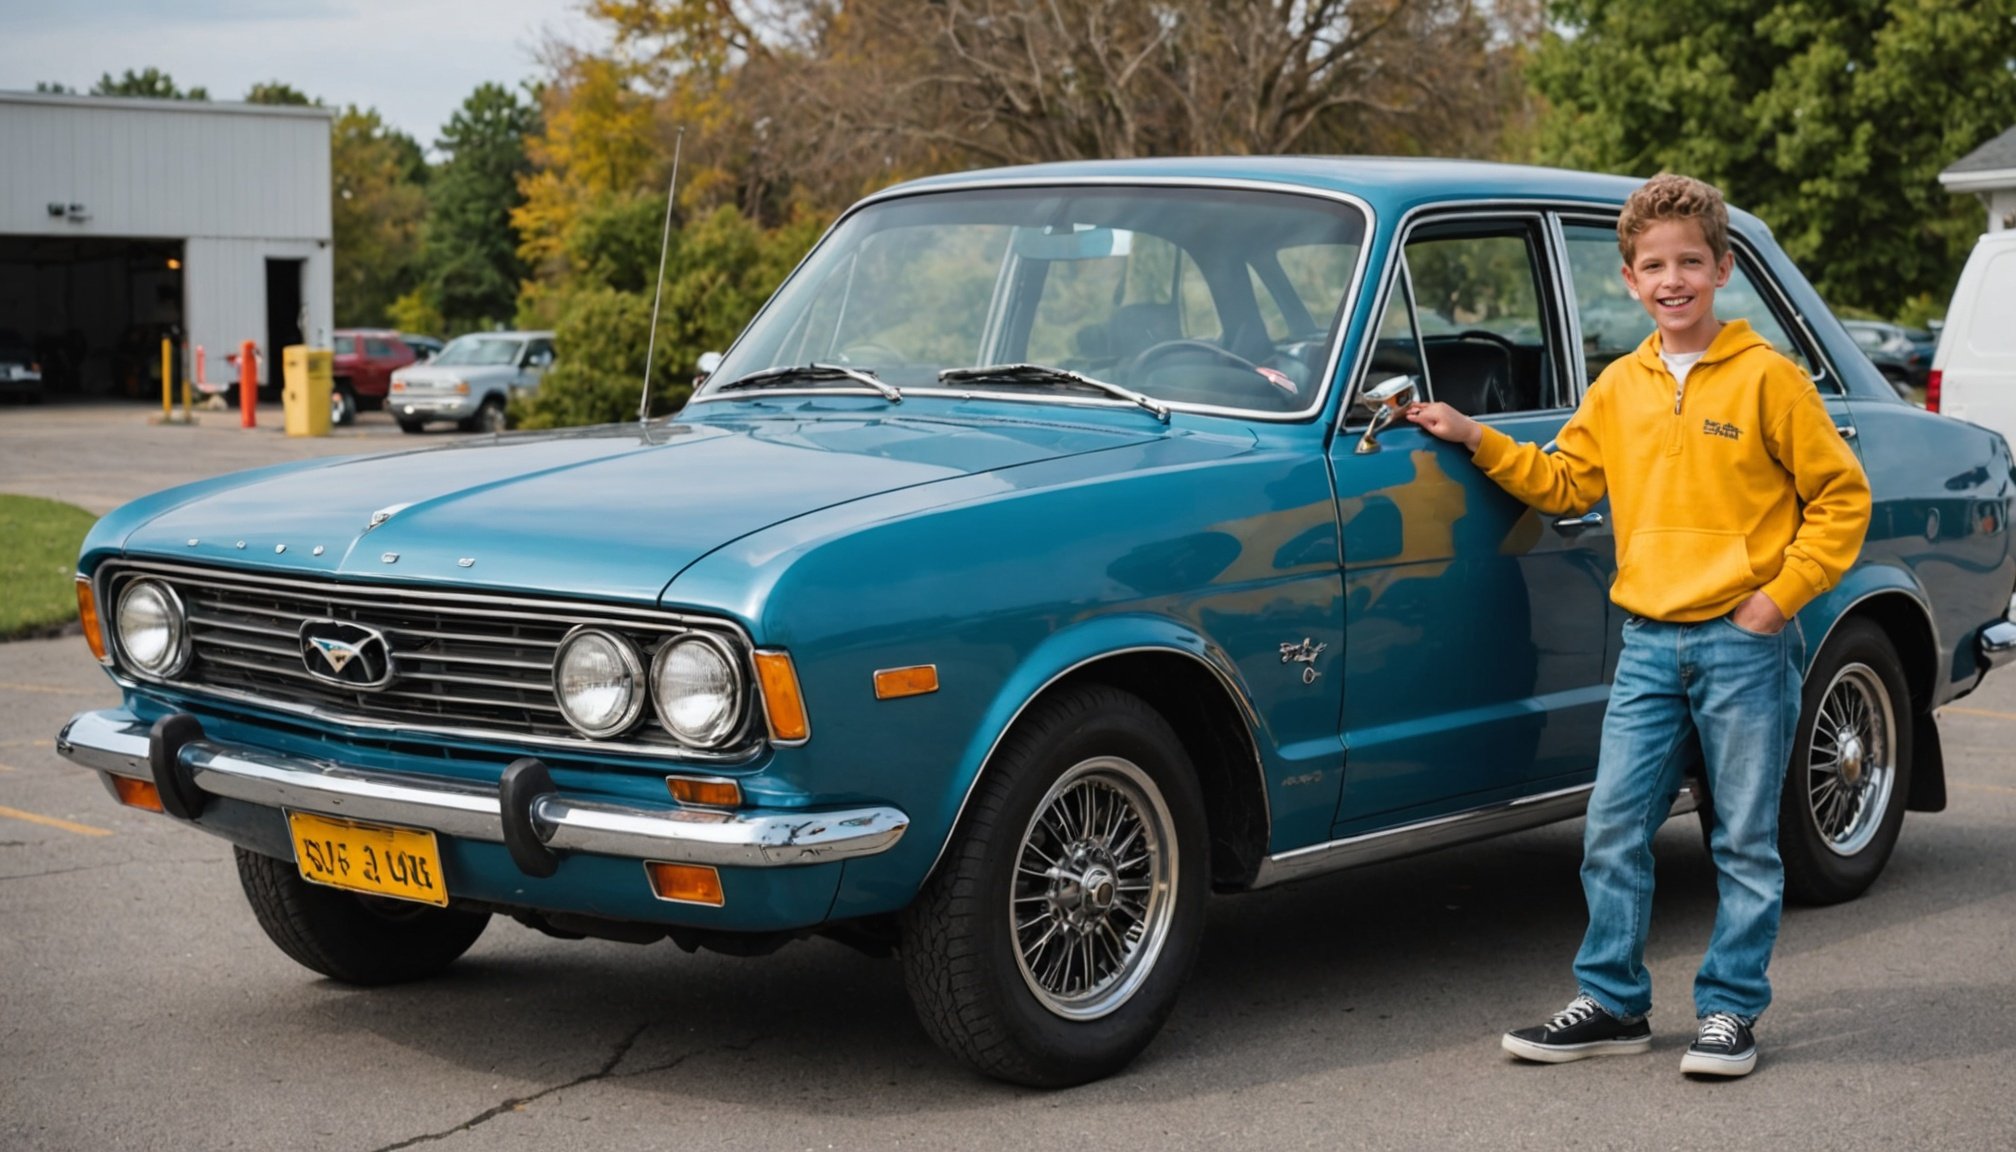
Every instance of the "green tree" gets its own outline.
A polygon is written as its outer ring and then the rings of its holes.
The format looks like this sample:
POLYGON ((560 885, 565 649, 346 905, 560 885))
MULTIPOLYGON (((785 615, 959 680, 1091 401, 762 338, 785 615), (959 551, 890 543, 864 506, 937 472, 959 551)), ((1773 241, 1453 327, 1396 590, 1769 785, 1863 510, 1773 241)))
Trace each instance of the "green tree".
POLYGON ((179 91, 170 74, 149 66, 139 73, 127 68, 117 80, 109 73, 104 73, 90 91, 90 95, 180 100, 207 101, 209 97, 206 89, 201 86, 179 91))
MULTIPOLYGON (((819 215, 803 212, 778 228, 764 229, 729 206, 677 227, 666 257, 666 280, 652 373, 652 414, 664 414, 685 403, 698 356, 706 350, 723 350, 815 240, 825 223, 819 215)), ((635 418, 648 348, 652 302, 650 275, 657 263, 655 232, 644 250, 635 245, 638 222, 649 202, 640 197, 617 204, 591 218, 578 242, 601 254, 625 281, 645 258, 644 279, 632 291, 600 284, 577 288, 563 298, 555 335, 558 361, 542 380, 538 393, 513 414, 522 427, 537 428, 618 421, 635 418)))
POLYGON ((255 104, 289 106, 318 106, 321 101, 312 99, 292 86, 277 80, 254 83, 244 98, 245 102, 255 104))
POLYGON ((1710 0, 1684 5, 1657 0, 1558 0, 1550 11, 1558 31, 1545 36, 1528 75, 1548 108, 1541 130, 1540 154, 1552 163, 1645 176, 1666 168, 1717 182, 1733 202, 1762 216, 1831 302, 1895 314, 1947 296, 1981 221, 1973 200, 1947 194, 1935 179, 1942 168, 2016 122, 2016 0, 1710 0))
POLYGON ((37 93, 47 94, 76 95, 76 90, 59 82, 45 81, 37 81, 33 90, 37 93))
POLYGON ((426 205, 427 166, 419 146, 411 138, 384 124, 376 110, 352 106, 344 108, 332 124, 331 151, 332 189, 331 220, 334 248, 335 319, 339 327, 386 324, 392 303, 414 285, 419 267, 415 256, 426 205))
POLYGON ((525 139, 538 128, 537 105, 494 83, 480 85, 451 117, 435 147, 444 158, 430 180, 421 262, 424 273, 421 294, 450 333, 487 327, 513 316, 520 283, 527 275, 510 215, 524 201, 518 185, 531 170, 525 139))

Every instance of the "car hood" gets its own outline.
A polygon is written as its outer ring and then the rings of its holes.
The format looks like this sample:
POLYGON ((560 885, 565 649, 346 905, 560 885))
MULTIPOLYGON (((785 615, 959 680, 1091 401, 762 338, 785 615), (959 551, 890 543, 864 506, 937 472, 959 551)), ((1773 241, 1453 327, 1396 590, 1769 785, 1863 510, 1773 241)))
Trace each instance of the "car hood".
POLYGON ((1034 462, 1139 443, 1167 432, 1070 423, 980 421, 827 411, 812 417, 779 414, 466 441, 442 448, 336 460, 208 481, 155 495, 111 514, 87 542, 86 551, 118 549, 155 558, 399 584, 440 584, 640 602, 654 602, 671 579, 698 558, 738 538, 807 513, 887 492, 1034 462))

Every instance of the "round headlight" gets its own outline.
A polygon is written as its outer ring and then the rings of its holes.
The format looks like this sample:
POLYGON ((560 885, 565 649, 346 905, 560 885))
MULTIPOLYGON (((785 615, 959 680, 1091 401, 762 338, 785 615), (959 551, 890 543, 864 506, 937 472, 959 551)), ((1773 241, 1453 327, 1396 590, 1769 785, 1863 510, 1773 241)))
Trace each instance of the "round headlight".
POLYGON ((589 737, 606 737, 628 728, 638 717, 644 702, 643 665, 633 646, 617 635, 594 629, 577 630, 562 642, 555 659, 554 690, 564 717, 576 730, 589 737))
POLYGON ((115 616, 115 623, 120 651, 136 670, 151 676, 166 677, 179 670, 187 655, 185 616, 179 599, 167 585, 151 580, 140 580, 128 585, 120 594, 115 616))
POLYGON ((666 645, 656 655, 652 675, 652 693, 660 721, 669 733, 683 742, 700 747, 718 746, 734 732, 740 715, 741 682, 736 663, 725 647, 713 639, 691 636, 666 645))

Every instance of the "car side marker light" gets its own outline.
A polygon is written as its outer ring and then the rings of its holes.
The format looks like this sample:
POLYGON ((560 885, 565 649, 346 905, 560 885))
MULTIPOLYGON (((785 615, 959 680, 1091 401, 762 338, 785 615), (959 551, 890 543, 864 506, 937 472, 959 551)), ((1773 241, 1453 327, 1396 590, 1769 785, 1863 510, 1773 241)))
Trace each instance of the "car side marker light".
POLYGON ((724 779, 704 779, 680 777, 667 777, 668 793, 677 801, 684 804, 726 808, 738 807, 742 802, 742 795, 737 781, 724 779))
POLYGON ((110 662, 97 610, 94 588, 90 579, 81 575, 76 578, 75 584, 80 620, 87 643, 94 656, 102 664, 110 662))
POLYGON ((909 667, 876 671, 873 677, 876 699, 885 700, 934 693, 940 688, 936 665, 922 665, 909 667))
POLYGON ((755 668, 763 696, 766 715, 772 738, 782 742, 802 741, 809 737, 809 723, 794 666, 788 654, 780 651, 756 651, 754 655, 755 668))
POLYGON ((668 862, 646 861, 645 869, 655 895, 661 900, 720 907, 726 904, 718 872, 713 866, 668 862))
POLYGON ((111 776, 117 799, 123 804, 148 811, 166 814, 157 786, 152 782, 121 776, 111 776))

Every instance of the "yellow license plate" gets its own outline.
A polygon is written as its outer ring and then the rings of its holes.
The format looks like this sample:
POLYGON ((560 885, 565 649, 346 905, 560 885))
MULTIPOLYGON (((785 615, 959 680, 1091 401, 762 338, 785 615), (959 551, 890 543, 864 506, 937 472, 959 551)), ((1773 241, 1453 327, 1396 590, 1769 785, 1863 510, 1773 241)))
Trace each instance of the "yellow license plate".
POLYGON ((444 906, 449 902, 434 832, 406 829, 293 812, 287 813, 300 873, 308 881, 353 891, 444 906))

